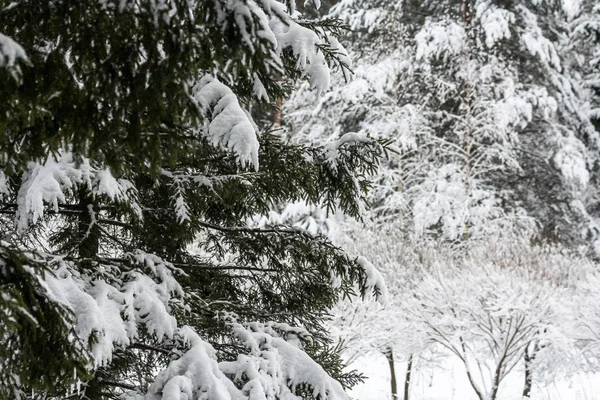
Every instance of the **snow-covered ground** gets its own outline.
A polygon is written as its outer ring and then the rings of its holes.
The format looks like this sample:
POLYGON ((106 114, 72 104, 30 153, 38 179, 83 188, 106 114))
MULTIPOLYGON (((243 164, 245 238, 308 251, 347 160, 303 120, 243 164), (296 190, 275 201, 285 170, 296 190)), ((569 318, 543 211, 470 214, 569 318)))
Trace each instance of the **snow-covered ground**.
MULTIPOLYGON (((460 363, 450 361, 442 368, 435 368, 417 369, 413 375, 413 383, 411 393, 411 400, 478 400, 469 384, 465 373, 460 363)), ((362 384, 357 385, 351 392, 352 398, 356 400, 384 400, 391 399, 390 390, 390 377, 387 361, 383 355, 375 354, 360 359, 350 366, 351 369, 357 369, 369 378, 362 384)), ((536 400, 600 400, 600 374, 577 376, 568 381, 557 381, 545 386, 534 386, 531 399, 536 400)), ((523 386, 523 372, 515 371, 501 384, 499 400, 521 400, 520 394, 523 386)), ((395 364, 400 395, 402 396, 406 363, 400 363, 395 364)))

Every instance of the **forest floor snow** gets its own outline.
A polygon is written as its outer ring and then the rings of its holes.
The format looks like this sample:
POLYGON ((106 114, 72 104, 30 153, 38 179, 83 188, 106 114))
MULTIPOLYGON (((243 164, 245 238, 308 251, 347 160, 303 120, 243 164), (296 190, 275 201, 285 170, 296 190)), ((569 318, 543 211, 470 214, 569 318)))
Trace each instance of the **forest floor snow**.
MULTIPOLYGON (((435 368, 419 368, 413 373, 412 388, 410 394, 410 400, 478 400, 469 384, 463 366, 458 362, 448 361, 444 366, 435 368)), ((391 400, 390 387, 390 374, 387 360, 382 354, 373 354, 360 358, 348 368, 362 372, 367 378, 365 382, 354 387, 350 394, 353 400, 391 400)), ((531 400, 600 400, 600 374, 593 375, 580 375, 568 380, 558 380, 547 385, 534 385, 532 392, 531 400)), ((522 400, 521 394, 523 387, 523 372, 516 370, 509 375, 501 385, 498 400, 522 400)), ((404 384, 404 375, 406 368, 406 362, 397 362, 396 369, 399 395, 402 400, 404 384)))

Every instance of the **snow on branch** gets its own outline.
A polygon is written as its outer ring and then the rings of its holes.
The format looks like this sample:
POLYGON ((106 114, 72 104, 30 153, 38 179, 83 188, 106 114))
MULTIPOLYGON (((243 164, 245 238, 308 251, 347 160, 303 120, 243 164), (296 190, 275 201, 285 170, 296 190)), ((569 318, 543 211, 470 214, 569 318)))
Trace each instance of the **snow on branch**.
MULTIPOLYGON (((326 60, 324 50, 333 55, 343 64, 350 66, 350 60, 346 51, 338 41, 324 32, 318 34, 298 21, 300 14, 294 10, 295 1, 282 2, 275 0, 263 0, 259 2, 254 0, 236 2, 223 0, 216 0, 213 5, 223 29, 234 25, 242 43, 253 53, 261 52, 268 53, 272 60, 270 67, 276 70, 283 70, 282 52, 286 49, 290 49, 296 60, 296 69, 309 78, 311 87, 322 93, 330 87, 330 68, 326 60)), ((254 82, 255 95, 260 98, 266 97, 261 80, 255 77, 254 82)), ((320 0, 313 0, 317 9, 320 5, 320 0)))
POLYGON ((515 22, 515 17, 514 13, 502 8, 497 7, 491 4, 491 1, 481 2, 477 7, 476 14, 479 19, 485 33, 486 40, 485 41, 487 47, 492 48, 499 40, 511 38, 510 25, 515 22))
POLYGON ((110 265, 99 265, 98 270, 104 273, 100 276, 93 277, 80 274, 75 265, 64 257, 40 254, 43 258, 47 259, 51 269, 41 282, 48 294, 50 300, 66 307, 73 312, 76 320, 74 328, 78 338, 88 345, 96 367, 109 363, 116 348, 130 345, 137 338, 140 327, 160 340, 164 338, 172 338, 177 330, 177 323, 170 309, 170 303, 174 297, 183 297, 183 290, 173 275, 173 266, 156 256, 138 250, 129 256, 134 265, 127 272, 110 265))
POLYGON ((547 331, 556 317, 553 302, 561 299, 553 283, 520 265, 512 265, 506 254, 490 257, 490 251, 476 249, 472 254, 459 261, 457 265, 440 264, 418 281, 414 293, 405 296, 403 304, 407 313, 413 321, 417 330, 433 345, 439 345, 455 355, 463 363, 471 385, 481 399, 494 399, 501 382, 521 361, 528 345, 533 342, 543 340, 547 331))
POLYGON ((240 355, 236 361, 220 363, 220 368, 228 375, 238 377, 246 375, 250 381, 244 386, 247 396, 251 393, 260 393, 264 396, 256 399, 279 398, 300 398, 293 394, 298 387, 308 387, 314 397, 326 400, 344 400, 349 399, 340 383, 328 375, 326 371, 307 354, 302 350, 299 341, 295 339, 295 334, 302 332, 280 325, 253 323, 244 326, 235 322, 230 322, 233 333, 239 342, 249 350, 249 355, 240 355), (282 329, 292 336, 287 340, 278 336, 273 327, 282 329))
POLYGON ((244 325, 238 323, 230 316, 226 314, 225 319, 235 341, 246 349, 247 353, 239 354, 236 360, 218 362, 216 352, 212 345, 203 340, 190 326, 184 326, 177 331, 176 338, 188 346, 188 350, 178 359, 173 361, 157 377, 152 385, 146 398, 150 400, 179 400, 185 398, 205 398, 213 400, 264 400, 277 398, 300 399, 295 393, 298 388, 308 389, 314 396, 325 400, 348 400, 340 383, 335 380, 302 349, 299 338, 309 340, 308 334, 305 330, 278 323, 259 323, 255 322, 244 325))
POLYGON ((340 137, 339 139, 332 141, 325 145, 325 152, 327 159, 326 161, 333 171, 337 166, 341 148, 348 143, 352 144, 355 143, 362 143, 372 141, 366 134, 362 133, 348 132, 340 137))
POLYGON ((247 113, 241 107, 236 96, 230 88, 211 75, 204 75, 193 89, 193 95, 208 121, 205 123, 204 133, 211 144, 217 147, 222 147, 231 151, 236 155, 240 164, 253 166, 256 171, 259 167, 258 152, 259 146, 255 124, 247 113))
POLYGON ((55 212, 59 212, 59 203, 63 204, 67 203, 67 196, 72 195, 76 185, 83 185, 89 188, 94 197, 104 196, 114 202, 126 204, 138 219, 142 219, 142 212, 137 200, 137 192, 133 184, 125 179, 116 179, 108 169, 95 168, 90 165, 89 160, 84 159, 80 162, 75 162, 71 153, 65 152, 61 157, 57 158, 50 156, 45 163, 29 162, 27 170, 22 177, 22 183, 17 195, 17 208, 16 219, 19 230, 24 231, 30 223, 35 224, 44 214, 45 204, 51 205, 55 212))
POLYGON ((227 26, 227 19, 228 15, 232 15, 241 41, 254 53, 256 50, 253 38, 258 37, 264 39, 272 45, 276 47, 276 39, 269 26, 269 18, 266 13, 270 14, 271 1, 262 1, 262 7, 255 1, 238 1, 216 0, 214 6, 218 16, 218 21, 224 30, 227 26))
POLYGON ((546 68, 554 68, 555 70, 560 72, 562 69, 561 61, 554 43, 544 36, 544 34, 538 23, 536 15, 523 6, 519 6, 518 9, 524 21, 527 30, 521 37, 522 43, 527 51, 532 55, 538 57, 539 59, 546 68))
POLYGON ((554 156, 553 160, 557 167, 561 171, 561 176, 566 183, 576 190, 580 190, 584 188, 589 184, 591 177, 587 167, 588 161, 585 155, 585 145, 578 139, 572 135, 565 138, 561 138, 563 143, 559 151, 554 156))
POLYGON ((321 37, 313 30, 303 26, 290 17, 287 13, 285 5, 275 0, 264 1, 269 4, 269 8, 273 13, 273 18, 269 21, 277 42, 277 52, 281 54, 284 48, 290 48, 297 59, 295 66, 309 78, 311 87, 321 93, 329 89, 331 72, 322 48, 326 48, 338 57, 339 61, 349 66, 351 61, 346 50, 334 37, 321 37))
POLYGON ((441 58, 445 60, 452 56, 460 53, 466 45, 466 34, 463 27, 452 21, 445 21, 433 22, 428 20, 420 31, 415 37, 416 45, 416 60, 430 60, 434 58, 441 58))
POLYGON ((0 32, 0 68, 6 68, 13 69, 12 74, 13 78, 17 79, 19 75, 20 70, 17 64, 17 61, 21 60, 25 62, 29 61, 27 56, 23 48, 19 44, 9 37, 4 35, 0 32))
POLYGON ((19 190, 17 198, 17 204, 18 208, 17 215, 18 227, 22 230, 26 229, 30 221, 34 224, 44 215, 44 203, 50 203, 56 212, 58 211, 58 202, 65 203, 66 201, 65 191, 73 188, 74 182, 81 179, 81 173, 75 169, 71 168, 70 159, 63 158, 58 161, 51 157, 47 161, 44 165, 33 163, 29 163, 28 170, 23 177, 23 182, 19 190))
POLYGON ((383 276, 379 270, 370 262, 364 257, 361 256, 356 259, 358 265, 362 268, 366 276, 365 285, 365 289, 370 290, 374 292, 379 294, 377 299, 380 303, 384 305, 387 303, 388 299, 387 287, 383 276))
MULTIPOLYGON (((240 394, 235 386, 220 370, 216 358, 216 352, 212 346, 206 342, 189 326, 184 326, 178 330, 177 337, 190 347, 179 359, 172 361, 166 369, 160 372, 151 386, 145 398, 149 400, 177 400, 201 398, 215 400, 241 400, 247 398, 240 394)), ((125 398, 136 399, 135 393, 131 397, 127 396, 125 398)))

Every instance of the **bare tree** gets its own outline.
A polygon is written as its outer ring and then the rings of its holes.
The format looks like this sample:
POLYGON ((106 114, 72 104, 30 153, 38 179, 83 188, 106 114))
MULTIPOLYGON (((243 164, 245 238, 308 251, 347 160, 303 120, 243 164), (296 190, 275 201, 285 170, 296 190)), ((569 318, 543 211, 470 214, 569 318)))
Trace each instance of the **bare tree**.
POLYGON ((553 319, 552 297, 554 293, 553 286, 548 282, 533 278, 527 270, 515 268, 480 257, 477 253, 456 261, 449 260, 434 272, 428 274, 419 282, 413 295, 406 297, 404 304, 407 313, 429 344, 441 346, 460 359, 464 365, 470 384, 480 400, 496 400, 502 380, 522 361, 529 346, 541 339, 545 328, 553 319))

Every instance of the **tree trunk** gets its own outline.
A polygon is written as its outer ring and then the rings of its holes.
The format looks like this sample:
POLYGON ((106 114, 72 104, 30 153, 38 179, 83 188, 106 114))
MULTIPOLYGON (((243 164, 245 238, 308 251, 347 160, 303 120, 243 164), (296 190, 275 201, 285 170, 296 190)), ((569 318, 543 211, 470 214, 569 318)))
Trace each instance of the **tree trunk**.
POLYGON ((274 111, 273 121, 274 125, 279 126, 281 125, 282 113, 282 105, 283 101, 281 95, 276 98, 275 110, 274 111))
POLYGON ((404 396, 403 400, 409 400, 410 386, 412 372, 413 362, 413 354, 410 354, 408 360, 407 369, 405 377, 404 390, 404 396))
POLYGON ((488 397, 489 400, 496 400, 497 395, 499 390, 499 386, 501 379, 501 375, 503 366, 503 362, 501 361, 499 365, 498 365, 494 374, 494 376, 492 386, 490 393, 488 397))
POLYGON ((461 346, 462 354, 461 359, 465 368, 468 380, 471 386, 474 390, 477 396, 481 400, 487 400, 484 392, 482 388, 477 384, 473 375, 471 369, 467 356, 466 346, 462 337, 459 337, 459 341, 461 346))
MULTIPOLYGON (((465 114, 466 125, 464 134, 465 158, 465 194, 467 199, 471 199, 472 163, 473 131, 472 121, 473 117, 473 89, 470 80, 466 80, 464 88, 465 92, 463 105, 466 107, 466 116, 465 114)), ((471 0, 463 0, 461 7, 463 24, 468 36, 469 43, 473 44, 472 14, 473 15, 471 0)), ((470 225, 469 220, 465 220, 463 239, 468 242, 470 236, 470 225)), ((468 52, 467 56, 470 61, 473 56, 469 46, 466 48, 468 52)))
POLYGON ((393 400, 397 400, 398 398, 398 390, 396 378, 395 368, 394 361, 393 350, 390 348, 386 355, 389 364, 391 381, 391 390, 392 398, 393 400))
MULTIPOLYGON (((87 187, 81 186, 78 190, 78 194, 79 206, 81 210, 78 217, 78 248, 79 258, 84 259, 91 259, 97 256, 99 249, 100 231, 96 222, 94 200, 92 195, 87 187)), ((85 260, 82 264, 86 264, 85 260)))
POLYGON ((533 380, 532 371, 531 369, 534 356, 530 350, 528 345, 525 350, 524 356, 525 372, 525 380, 524 384, 523 395, 522 393, 523 398, 530 398, 531 391, 533 380))

